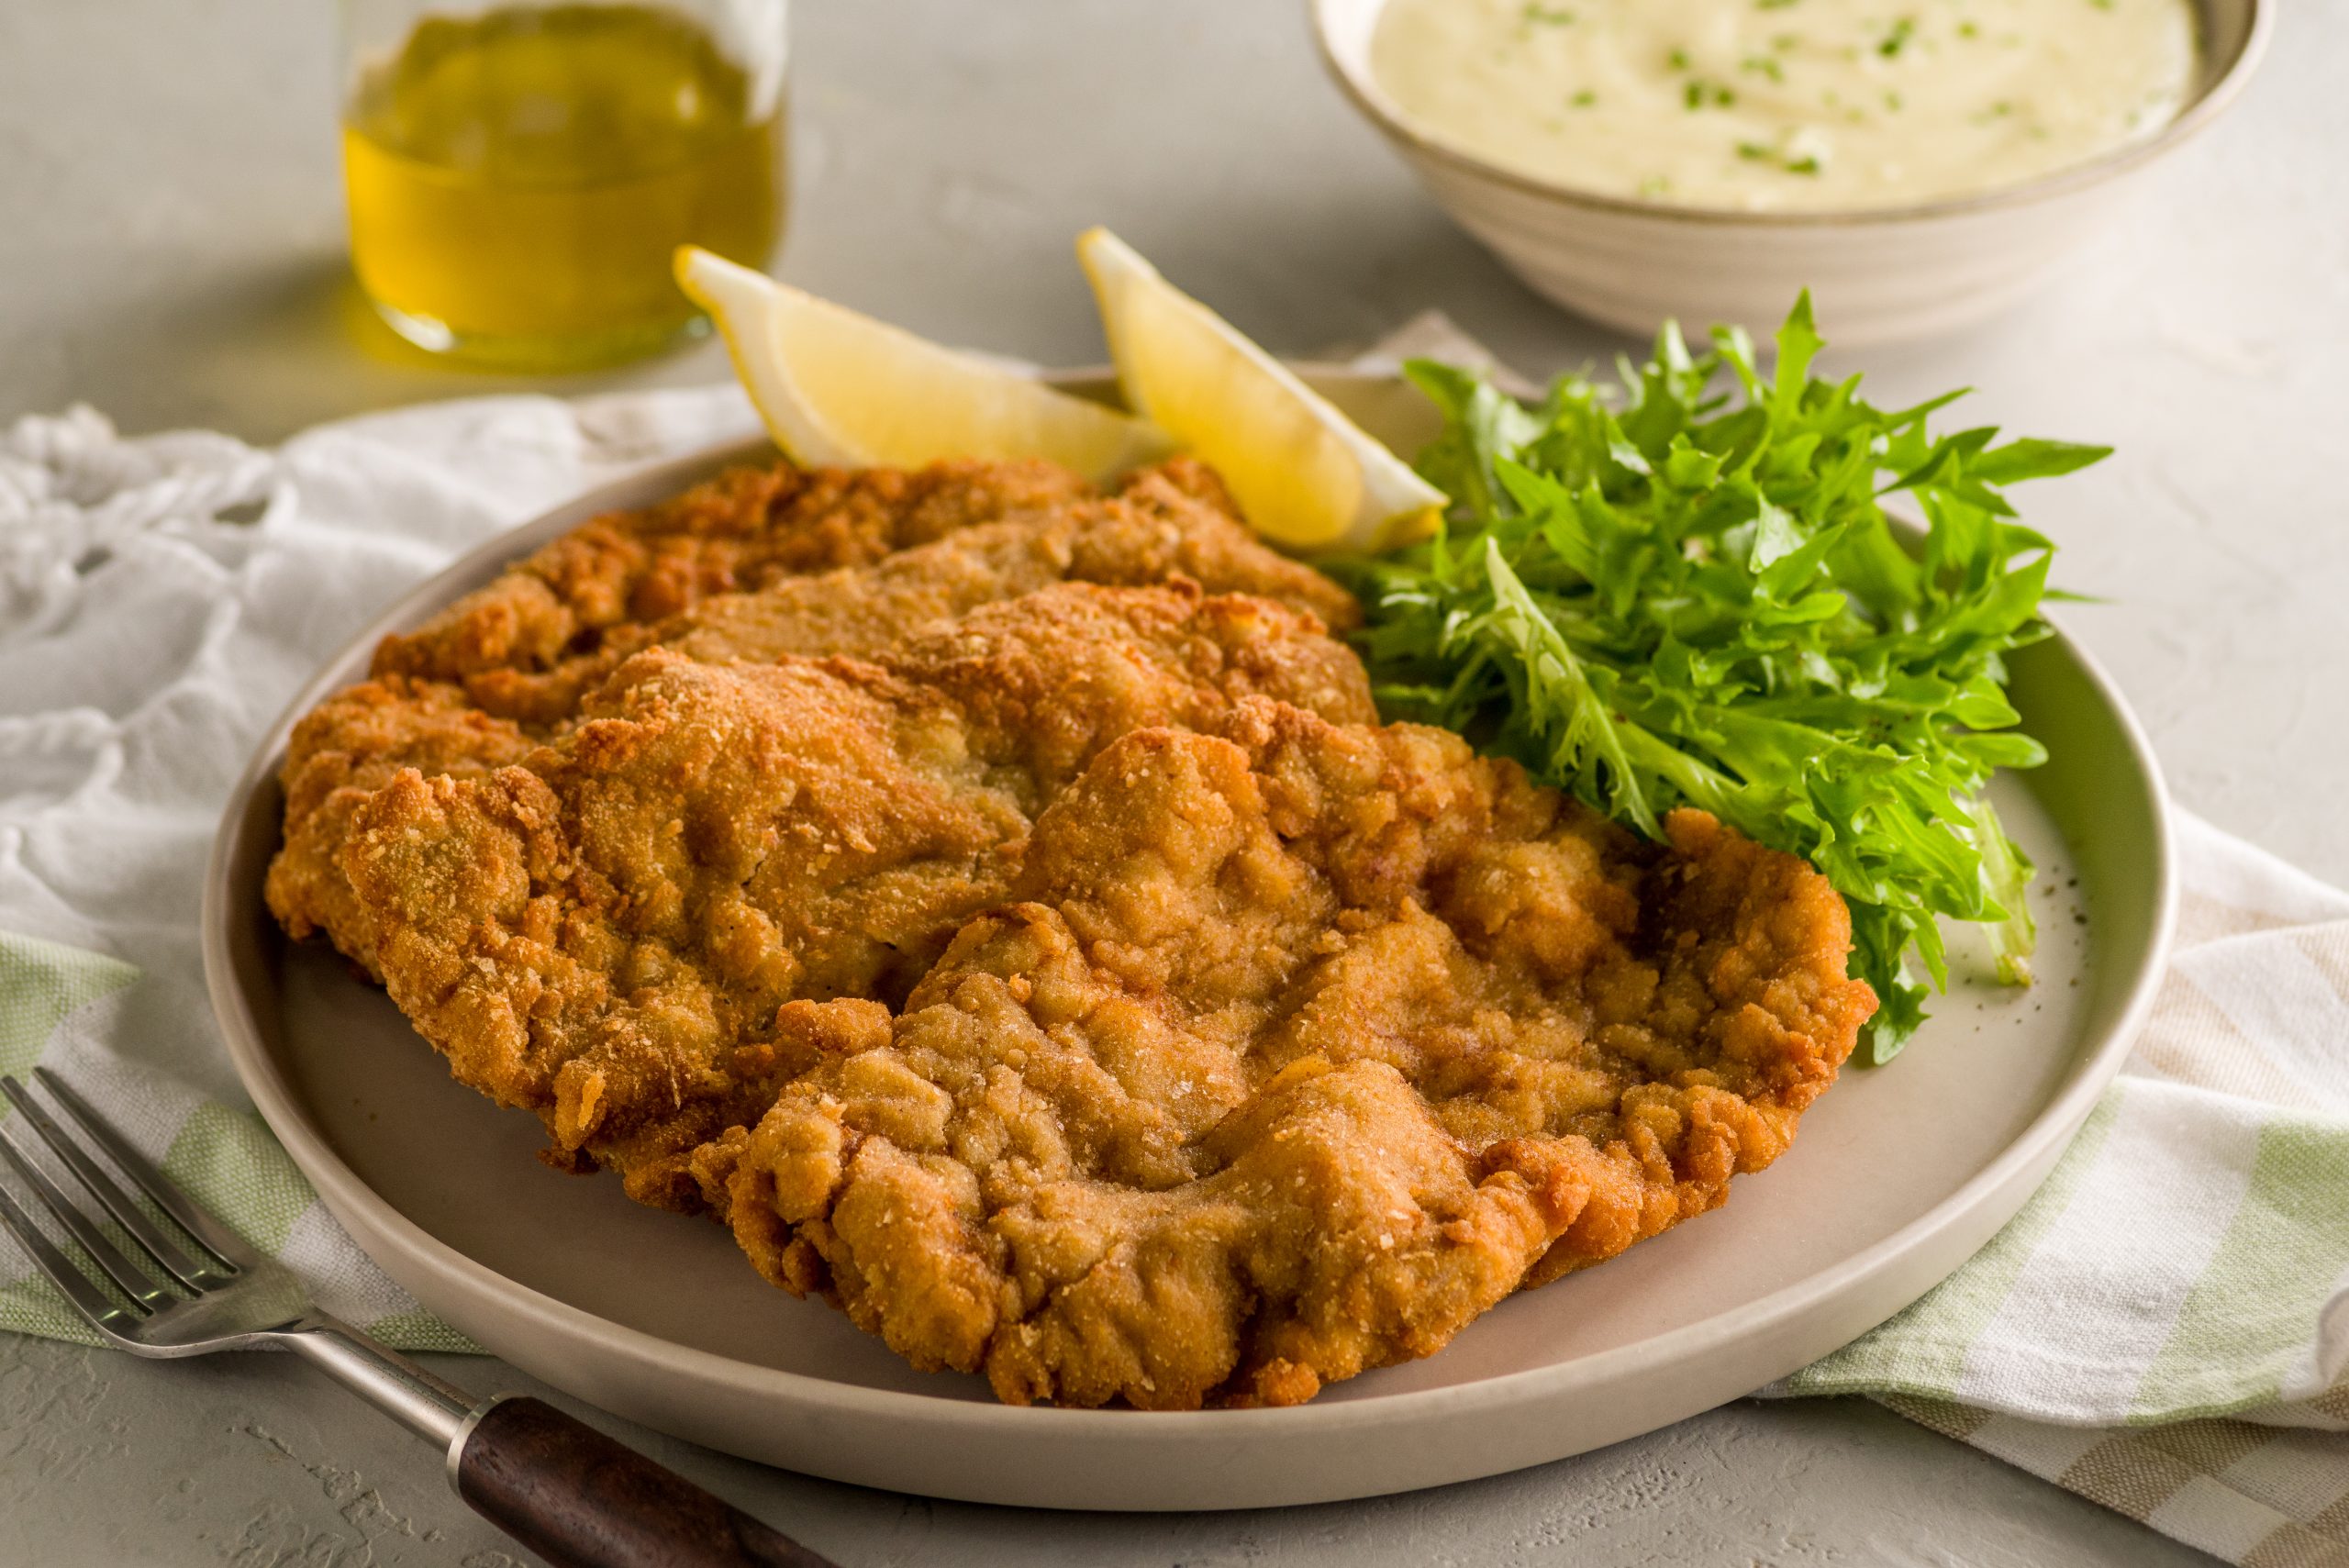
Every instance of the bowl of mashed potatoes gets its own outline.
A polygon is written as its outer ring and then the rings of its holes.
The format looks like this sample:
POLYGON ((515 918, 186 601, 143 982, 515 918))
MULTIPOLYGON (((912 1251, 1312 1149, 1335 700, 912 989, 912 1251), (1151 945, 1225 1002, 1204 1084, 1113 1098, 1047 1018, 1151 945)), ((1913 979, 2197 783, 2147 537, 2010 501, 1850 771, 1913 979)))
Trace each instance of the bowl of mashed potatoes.
POLYGON ((1582 315, 1641 334, 1672 316, 1687 323, 1776 321, 1800 288, 1842 345, 1931 338, 1981 321, 2028 290, 2111 214, 2152 164, 2220 114, 2255 67, 2272 22, 2273 0, 1310 0, 1324 59, 1343 91, 1402 152, 1442 206, 1536 290, 1582 315))

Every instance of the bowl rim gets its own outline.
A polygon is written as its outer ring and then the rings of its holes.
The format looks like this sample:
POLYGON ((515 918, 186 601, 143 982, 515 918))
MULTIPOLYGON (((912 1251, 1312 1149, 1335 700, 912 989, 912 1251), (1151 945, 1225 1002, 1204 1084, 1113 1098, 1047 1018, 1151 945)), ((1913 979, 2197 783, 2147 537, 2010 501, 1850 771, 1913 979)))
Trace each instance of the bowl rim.
MULTIPOLYGON (((1520 193, 1597 212, 1689 224, 1750 228, 1833 229, 1948 218, 2054 199, 2106 182, 2172 150, 2214 121, 2236 98, 2267 51, 2278 8, 2273 0, 2240 0, 2248 12, 2243 42, 2222 72, 2159 132, 2021 183, 1961 195, 1897 205, 1829 209, 1763 210, 1676 204, 1633 196, 1610 195, 1544 179, 1486 159, 1431 135, 1385 95, 1364 64, 1360 70, 1331 41, 1330 16, 1338 0, 1307 0, 1316 48, 1326 70, 1359 114, 1408 150, 1477 178, 1512 187, 1520 193)), ((2199 34, 2206 33, 2210 12, 2226 0, 2189 0, 2196 9, 2199 34)), ((1372 29, 1392 0, 1370 0, 1372 29)))

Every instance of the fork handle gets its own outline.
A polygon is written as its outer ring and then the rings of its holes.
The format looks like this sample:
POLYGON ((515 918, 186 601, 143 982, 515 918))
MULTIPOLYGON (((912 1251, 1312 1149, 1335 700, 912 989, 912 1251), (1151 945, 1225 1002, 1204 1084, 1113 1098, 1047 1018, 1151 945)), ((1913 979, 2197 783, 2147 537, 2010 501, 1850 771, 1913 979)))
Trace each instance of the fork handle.
POLYGON ((449 1478, 465 1504, 558 1568, 831 1568, 835 1565, 655 1462, 539 1399, 524 1396, 477 1397, 341 1320, 314 1311, 275 1339, 446 1451, 449 1478))
POLYGON ((476 1408, 450 1448, 451 1476, 465 1504, 559 1568, 836 1568, 833 1563, 650 1459, 536 1397, 518 1396, 495 1398, 476 1408))

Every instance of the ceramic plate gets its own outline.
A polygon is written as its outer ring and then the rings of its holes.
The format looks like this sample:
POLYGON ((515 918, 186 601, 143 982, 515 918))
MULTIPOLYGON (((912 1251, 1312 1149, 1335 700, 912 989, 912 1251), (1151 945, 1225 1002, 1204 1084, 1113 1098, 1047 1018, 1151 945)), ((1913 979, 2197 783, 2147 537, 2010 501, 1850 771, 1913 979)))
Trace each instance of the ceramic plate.
MULTIPOLYGON (((1753 1390, 1876 1325, 1940 1281, 2008 1219, 2040 1183, 2119 1066, 2160 973, 2173 901, 2164 793, 2145 742, 2109 680, 2061 635, 2014 660, 2012 695, 2051 762, 1993 791, 2001 816, 2043 869, 2033 895, 2043 936, 2038 984, 2022 993, 1983 983, 1978 955, 1908 1051, 1887 1069, 1849 1071, 1806 1117, 1794 1148, 1765 1173, 1740 1179, 1726 1207, 1492 1311, 1436 1357, 1345 1381, 1297 1408, 1154 1414, 1003 1407, 977 1377, 917 1373, 827 1306, 793 1300, 760 1280, 719 1226, 631 1206, 615 1181, 561 1176, 535 1161, 540 1128, 457 1084, 386 999, 321 944, 286 943, 262 906, 262 878, 279 837, 278 769, 292 720, 330 690, 362 676, 373 644, 494 576, 502 564, 599 512, 649 504, 763 449, 733 447, 648 469, 490 543, 402 600, 321 671, 261 746, 223 820, 206 890, 206 955, 214 1006, 237 1066, 261 1111, 357 1242, 426 1306, 517 1365, 585 1399, 662 1430, 796 1470, 877 1487, 1002 1504, 1090 1508, 1214 1508, 1297 1504, 1431 1486, 1549 1461, 1653 1429, 1753 1390)), ((1317 372, 1316 383, 1393 446, 1410 451, 1428 432, 1425 405, 1394 378, 1317 372)))

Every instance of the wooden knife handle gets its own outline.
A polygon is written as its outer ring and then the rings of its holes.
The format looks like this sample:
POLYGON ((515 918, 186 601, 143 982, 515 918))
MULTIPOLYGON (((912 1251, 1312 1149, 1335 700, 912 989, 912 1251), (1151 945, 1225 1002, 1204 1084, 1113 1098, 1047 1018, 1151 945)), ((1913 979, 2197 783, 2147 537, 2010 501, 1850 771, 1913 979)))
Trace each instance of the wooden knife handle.
POLYGON ((540 1400, 518 1396, 496 1401, 480 1412, 451 1457, 451 1480, 466 1504, 557 1568, 837 1568, 834 1564, 666 1468, 540 1400))

